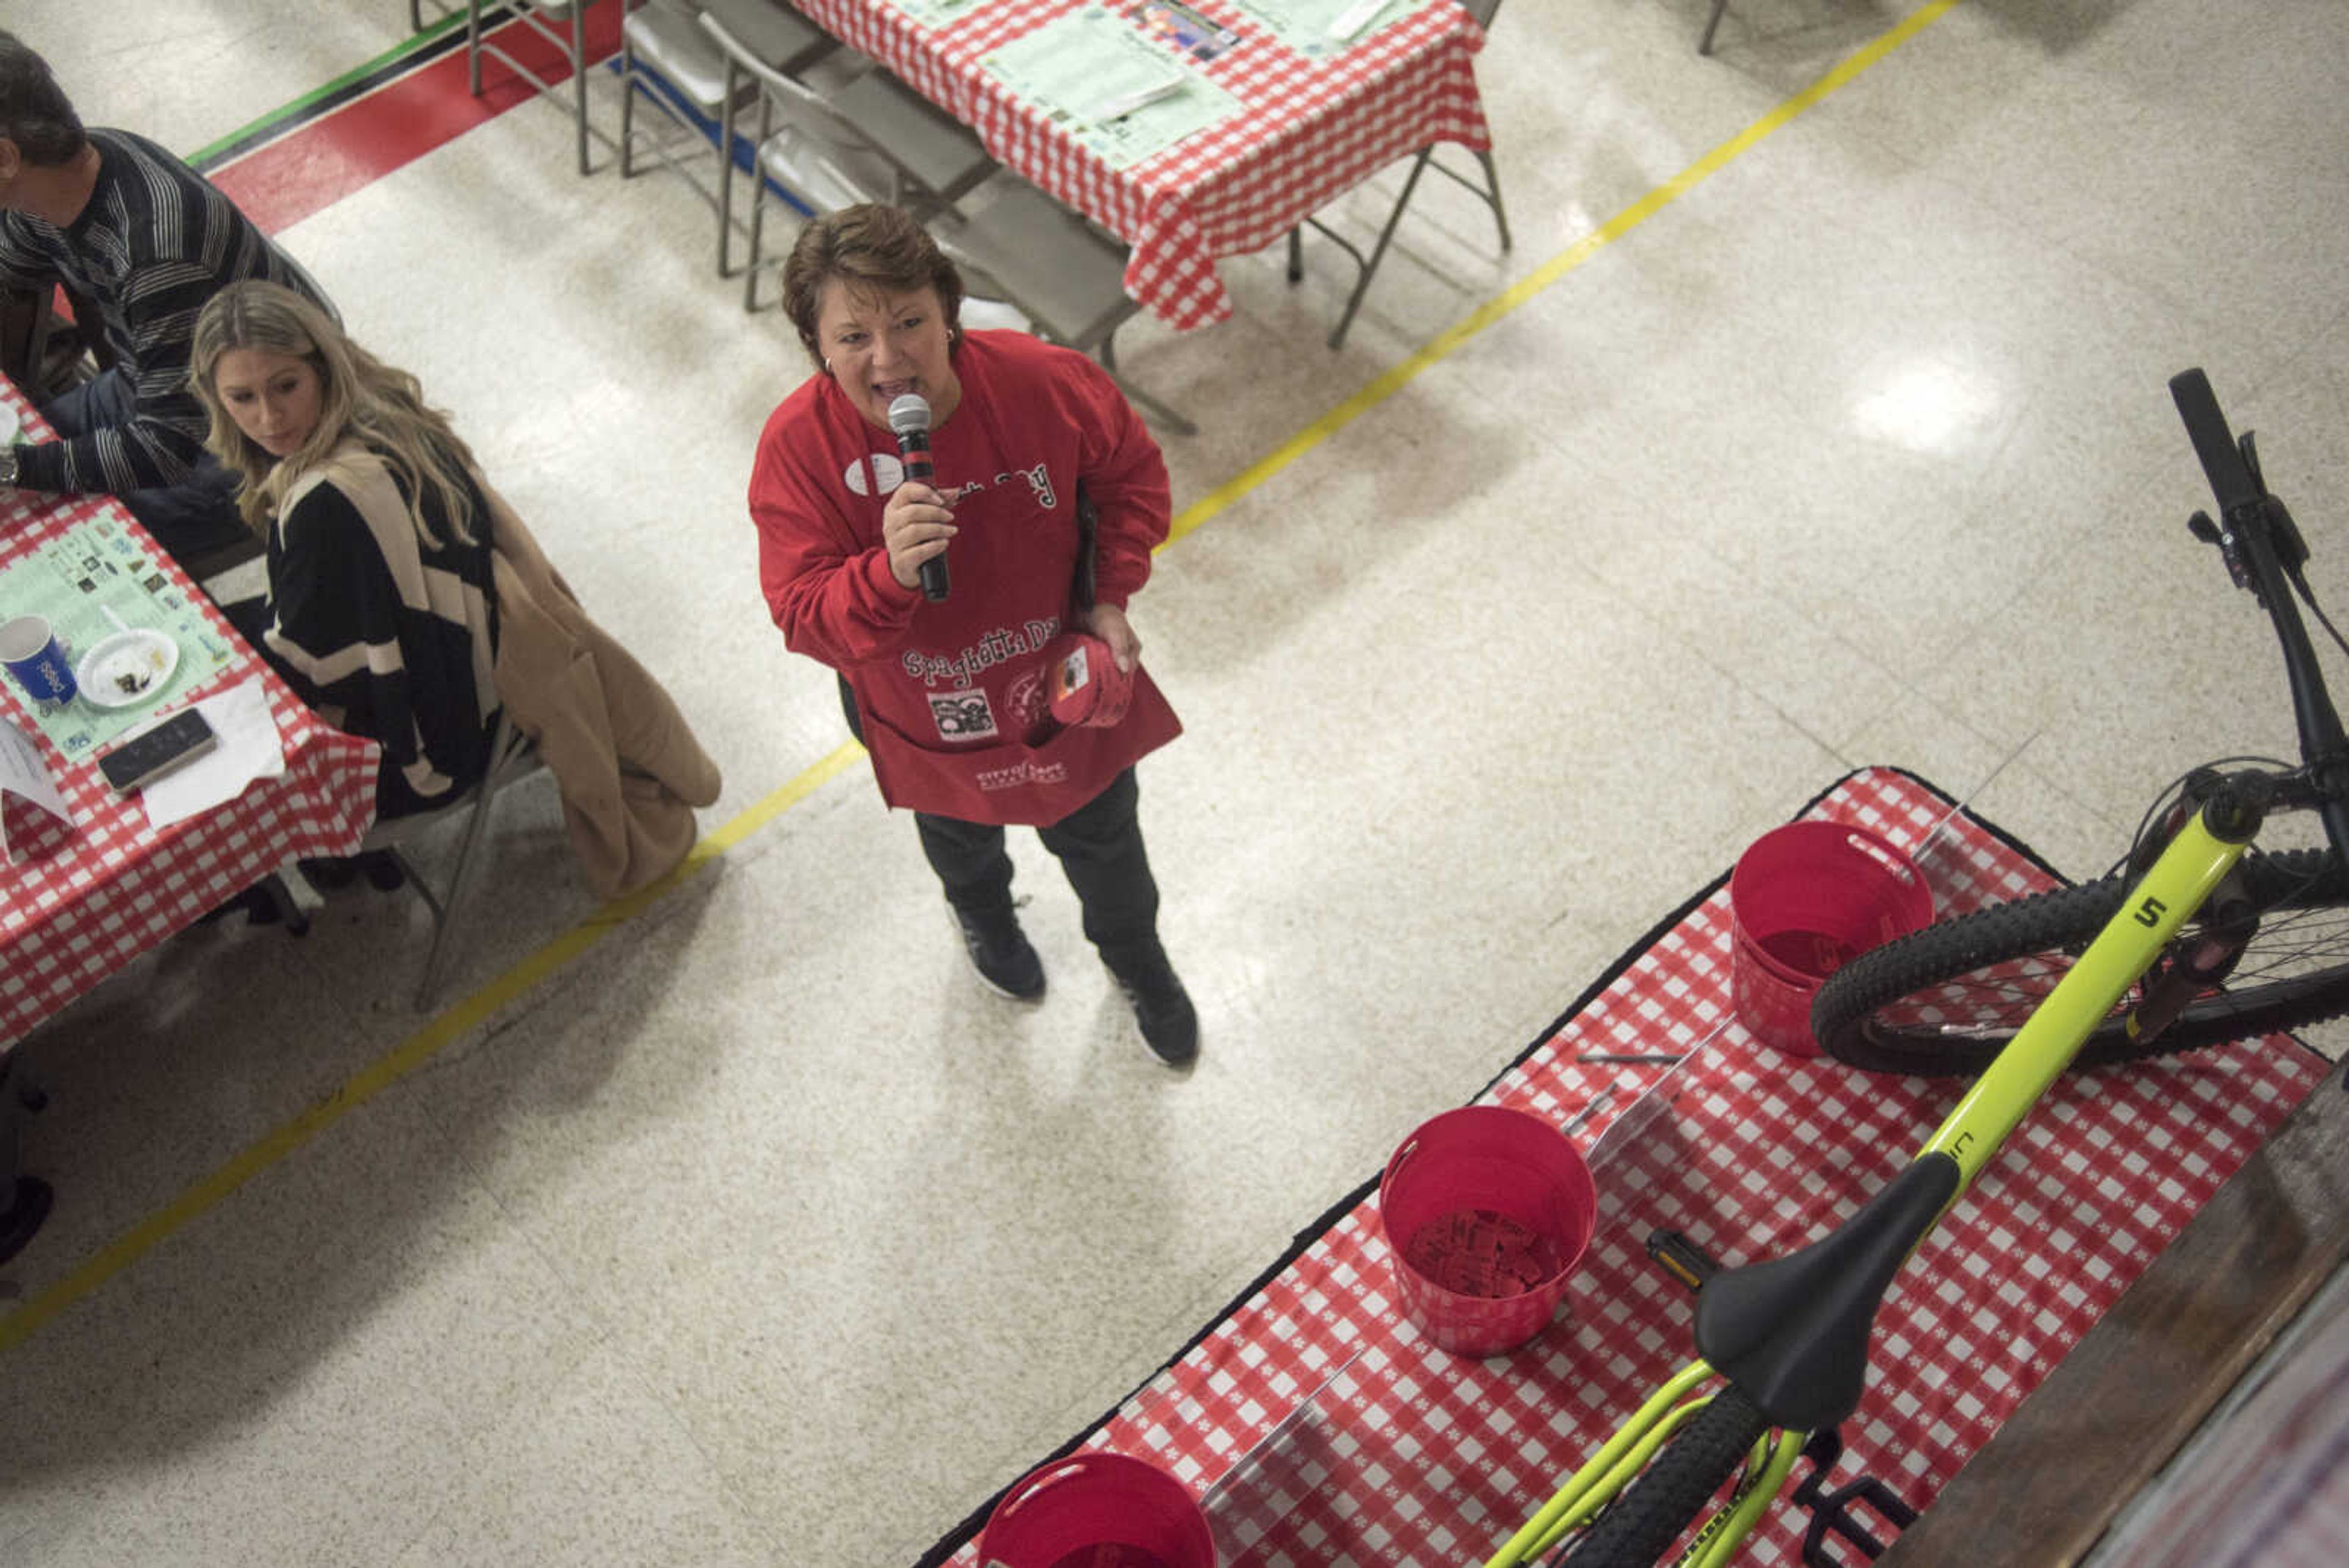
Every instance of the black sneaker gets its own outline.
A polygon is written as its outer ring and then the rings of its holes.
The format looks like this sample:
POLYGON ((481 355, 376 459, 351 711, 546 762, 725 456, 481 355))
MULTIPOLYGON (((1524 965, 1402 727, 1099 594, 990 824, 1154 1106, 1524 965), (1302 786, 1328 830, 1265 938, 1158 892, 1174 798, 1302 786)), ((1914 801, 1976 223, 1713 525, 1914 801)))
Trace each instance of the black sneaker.
POLYGON ((319 891, 337 891, 354 885, 359 873, 357 857, 323 857, 298 859, 297 868, 307 881, 319 891))
POLYGON ((371 887, 379 891, 394 891, 405 887, 407 878, 398 858, 391 851, 366 851, 355 857, 356 867, 366 876, 371 887))
POLYGON ((1034 1001, 1045 994, 1046 980, 1040 959, 1019 926, 1016 917, 1009 909, 997 913, 976 915, 957 911, 956 916, 969 960, 981 981, 998 993, 1016 1001, 1034 1001))
POLYGON ((322 892, 349 888, 363 874, 372 887, 380 891, 395 891, 405 885, 406 878, 398 858, 388 851, 365 851, 354 856, 299 859, 297 867, 306 880, 322 892))
POLYGON ((1195 1061, 1198 1047, 1196 1014, 1193 1003, 1161 946, 1154 941, 1146 949, 1104 957, 1133 1009, 1146 1044, 1164 1064, 1176 1068, 1195 1061))

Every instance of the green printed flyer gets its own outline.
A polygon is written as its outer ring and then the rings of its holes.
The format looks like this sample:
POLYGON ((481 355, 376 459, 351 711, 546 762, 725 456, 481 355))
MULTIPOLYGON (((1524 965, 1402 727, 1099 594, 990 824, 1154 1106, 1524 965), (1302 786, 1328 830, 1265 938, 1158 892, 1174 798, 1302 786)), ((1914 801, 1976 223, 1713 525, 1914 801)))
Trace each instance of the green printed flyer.
POLYGON ((979 65, 1018 96, 1116 169, 1128 168, 1242 109, 1242 102, 1198 71, 1180 53, 1147 33, 1133 17, 1092 5, 1069 13, 981 57, 979 65))
POLYGON ((39 727, 69 762, 82 760, 235 661, 239 649, 160 564, 158 549, 120 516, 101 513, 0 571, 0 604, 7 614, 46 617, 73 665, 80 693, 63 705, 26 706, 39 727))

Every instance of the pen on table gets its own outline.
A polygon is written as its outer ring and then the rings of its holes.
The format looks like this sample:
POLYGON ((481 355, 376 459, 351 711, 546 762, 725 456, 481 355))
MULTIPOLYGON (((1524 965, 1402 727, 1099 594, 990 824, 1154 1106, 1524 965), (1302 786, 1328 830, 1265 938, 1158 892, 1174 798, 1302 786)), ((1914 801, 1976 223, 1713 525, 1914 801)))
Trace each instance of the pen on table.
POLYGON ((1607 1104, 1613 1095, 1614 1089, 1610 1086, 1602 1089, 1578 1112, 1563 1127, 1563 1132, 1570 1136, 1607 1104))
POLYGON ((1685 1059, 1682 1054, 1624 1054, 1586 1053, 1576 1057, 1578 1064, 1674 1064, 1685 1059))

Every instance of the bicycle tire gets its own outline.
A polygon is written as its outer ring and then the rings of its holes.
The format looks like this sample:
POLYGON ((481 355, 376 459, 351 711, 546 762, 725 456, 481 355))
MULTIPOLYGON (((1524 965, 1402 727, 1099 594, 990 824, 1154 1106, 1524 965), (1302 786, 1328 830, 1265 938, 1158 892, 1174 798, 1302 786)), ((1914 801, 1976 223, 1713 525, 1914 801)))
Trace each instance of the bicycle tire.
POLYGON ((1560 1568, 1653 1568, 1698 1517, 1770 1426, 1766 1417, 1733 1385, 1723 1386, 1573 1544, 1560 1568))
MULTIPOLYGON (((1813 1034, 1828 1056, 1864 1070, 1907 1075, 1973 1075, 1988 1066, 2077 954, 2118 914, 2131 884, 2117 877, 2000 904, 1922 930, 1862 954, 1827 978, 1814 1003, 1813 1034)), ((2222 989, 2195 999, 2151 1042, 2130 1039, 2123 1017, 2137 992, 2134 986, 2074 1058, 2073 1068, 2104 1066, 2206 1047, 2349 1014, 2349 880, 2330 851, 2303 849, 2245 859, 2244 888, 2261 912, 2260 927, 2222 989)))

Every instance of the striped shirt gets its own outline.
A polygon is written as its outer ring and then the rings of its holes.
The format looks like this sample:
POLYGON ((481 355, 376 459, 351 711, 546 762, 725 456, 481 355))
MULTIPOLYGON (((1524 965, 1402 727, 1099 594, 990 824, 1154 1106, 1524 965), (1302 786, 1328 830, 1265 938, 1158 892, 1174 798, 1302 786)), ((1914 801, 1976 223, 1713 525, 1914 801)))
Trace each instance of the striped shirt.
POLYGON ((193 327, 202 306, 222 286, 243 278, 265 278, 295 288, 332 310, 315 283, 209 182, 152 141, 123 131, 99 129, 87 132, 102 159, 97 183, 85 211, 64 230, 23 212, 0 212, 0 285, 36 291, 61 281, 100 312, 107 345, 133 394, 136 413, 128 424, 20 449, 20 486, 37 491, 123 494, 184 481, 202 454, 209 421, 188 383, 193 327))

